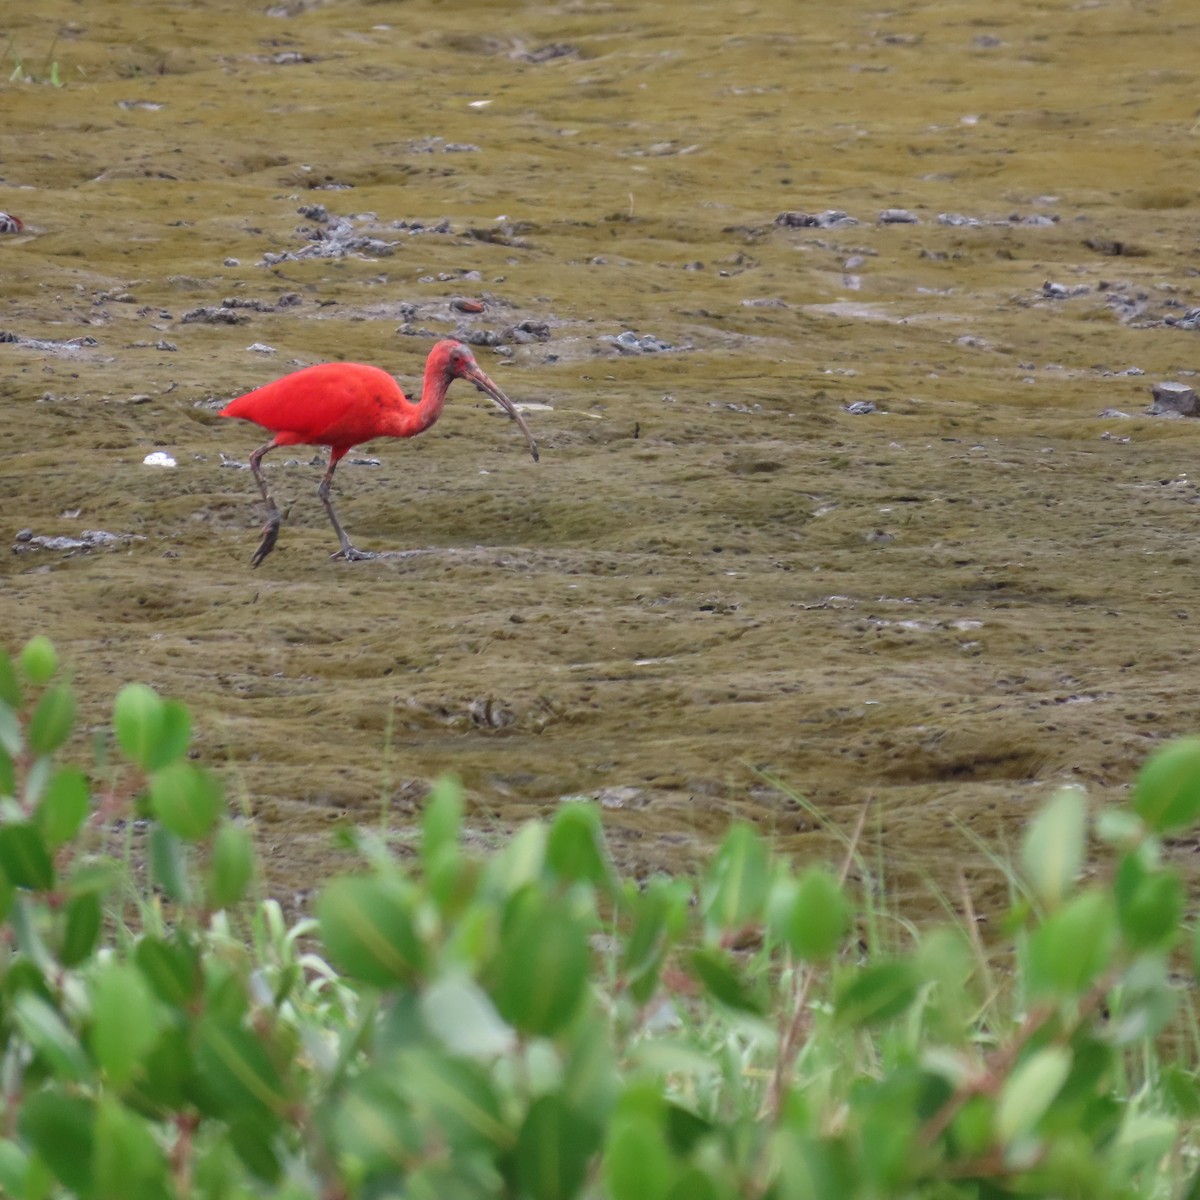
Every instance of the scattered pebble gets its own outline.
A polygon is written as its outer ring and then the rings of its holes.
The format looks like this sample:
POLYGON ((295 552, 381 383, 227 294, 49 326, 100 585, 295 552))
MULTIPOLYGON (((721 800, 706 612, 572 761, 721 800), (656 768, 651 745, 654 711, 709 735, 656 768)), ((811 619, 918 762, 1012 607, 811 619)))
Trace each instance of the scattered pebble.
POLYGON ((269 345, 260 342, 256 342, 251 344, 247 347, 247 351, 262 354, 274 354, 277 352, 275 348, 269 345))
POLYGON ((789 211, 781 213, 774 220, 775 225, 785 227, 806 227, 825 228, 849 226, 859 224, 858 220, 842 210, 827 210, 816 215, 800 211, 789 211))
POLYGON ((1073 288, 1063 284, 1051 281, 1044 281, 1041 290, 1041 294, 1044 298, 1053 299, 1063 299, 1070 298, 1088 293, 1091 289, 1086 285, 1078 285, 1073 288))
POLYGON ((879 213, 877 220, 879 224, 916 224, 920 222, 920 218, 914 213, 909 210, 898 208, 890 208, 879 213))
POLYGON ((483 312, 485 308, 484 304, 477 300, 465 298, 456 298, 450 301, 450 307, 460 312, 477 314, 483 312))
POLYGON ((845 411, 853 415, 867 415, 877 411, 877 407, 872 401, 860 400, 849 403, 845 407, 845 411))
POLYGON ((228 257, 223 260, 223 265, 226 267, 240 267, 240 260, 234 257, 228 257))
POLYGON ((626 331, 614 337, 602 338, 614 345, 623 353, 634 354, 649 352, 660 352, 672 350, 676 348, 652 335, 638 335, 632 331, 626 331))
POLYGON ((86 530, 76 537, 35 535, 31 529, 23 529, 16 534, 12 549, 16 554, 40 549, 55 551, 64 551, 87 550, 145 539, 144 535, 118 534, 96 530, 86 530))

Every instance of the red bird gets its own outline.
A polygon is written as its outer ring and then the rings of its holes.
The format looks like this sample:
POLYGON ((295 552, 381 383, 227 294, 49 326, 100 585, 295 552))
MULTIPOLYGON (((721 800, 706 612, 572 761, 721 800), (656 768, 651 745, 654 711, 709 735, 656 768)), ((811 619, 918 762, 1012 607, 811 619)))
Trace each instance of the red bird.
POLYGON ((355 446, 378 437, 413 437, 423 432, 439 420, 450 384, 457 378, 469 379, 510 414, 525 435, 534 461, 538 460, 538 447, 529 429, 512 402, 478 365, 470 349, 460 342, 445 339, 434 346, 427 359, 420 403, 409 401, 393 377, 377 367, 355 363, 329 363, 307 367, 232 400, 219 415, 247 419, 275 433, 273 439, 249 454, 249 463, 266 503, 267 519, 259 546, 250 562, 256 568, 276 546, 282 517, 270 494, 260 466, 263 456, 275 447, 299 444, 325 445, 331 449, 330 464, 317 490, 342 546, 332 557, 358 560, 374 558, 374 553, 356 550, 339 521, 329 494, 336 464, 355 446))

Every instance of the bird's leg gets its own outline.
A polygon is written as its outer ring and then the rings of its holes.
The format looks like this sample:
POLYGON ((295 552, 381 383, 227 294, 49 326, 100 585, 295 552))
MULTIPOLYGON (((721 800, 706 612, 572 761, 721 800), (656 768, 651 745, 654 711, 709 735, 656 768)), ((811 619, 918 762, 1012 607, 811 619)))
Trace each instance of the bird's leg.
POLYGON ((318 494, 324 505, 341 544, 341 549, 330 557, 354 561, 367 560, 376 557, 373 552, 365 552, 357 550, 350 541, 336 514, 330 495, 332 478, 339 458, 331 456, 331 461, 318 489, 318 494))
POLYGON ((269 491, 260 467, 261 460, 266 453, 275 447, 274 440, 258 448, 249 455, 249 464, 261 490, 266 506, 267 520, 263 527, 260 544, 251 560, 251 565, 256 568, 271 552, 274 548, 280 531, 281 515, 269 491))

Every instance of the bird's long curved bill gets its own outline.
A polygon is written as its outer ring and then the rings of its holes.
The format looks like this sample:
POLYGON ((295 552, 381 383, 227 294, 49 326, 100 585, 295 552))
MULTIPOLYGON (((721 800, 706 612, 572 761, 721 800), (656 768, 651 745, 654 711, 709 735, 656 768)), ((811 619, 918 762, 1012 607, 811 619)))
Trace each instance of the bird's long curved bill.
POLYGON ((526 437, 533 460, 538 461, 539 453, 536 441, 522 416, 514 404, 492 380, 481 369, 477 368, 464 374, 507 412, 517 424, 526 437))

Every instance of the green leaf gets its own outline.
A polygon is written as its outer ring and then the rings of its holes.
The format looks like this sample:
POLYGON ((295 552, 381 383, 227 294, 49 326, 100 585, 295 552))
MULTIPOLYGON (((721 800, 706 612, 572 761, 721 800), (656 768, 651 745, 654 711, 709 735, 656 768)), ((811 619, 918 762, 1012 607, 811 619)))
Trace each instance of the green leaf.
POLYGON ((90 794, 87 780, 82 772, 72 769, 61 769, 55 772, 34 813, 34 822, 48 847, 53 850, 71 840, 77 833, 87 816, 90 804, 90 794))
POLYGON ((48 755, 58 749, 69 736, 74 723, 76 707, 73 692, 68 684, 59 684, 48 688, 41 697, 30 719, 28 733, 30 747, 37 755, 48 755))
POLYGON ((387 1073, 375 1069, 357 1077, 351 1083, 334 1110, 333 1122, 338 1149, 368 1176, 396 1172, 419 1156, 423 1142, 422 1133, 414 1118, 409 1104, 401 1096, 387 1073))
POLYGON ((563 1200, 578 1194, 586 1177, 591 1158, 599 1146, 599 1132, 596 1126, 580 1118, 557 1094, 539 1096, 529 1108, 518 1134, 515 1155, 517 1177, 522 1193, 536 1200, 563 1200))
POLYGON ((765 843, 752 826, 739 822, 732 826, 723 841, 706 876, 701 892, 701 905, 709 924, 721 930, 736 930, 749 923, 761 920, 770 885, 769 859, 765 843))
POLYGON ((996 1109, 996 1135, 1001 1144, 1010 1145, 1019 1138, 1033 1131, 1052 1104, 1070 1075, 1072 1064, 1072 1052, 1063 1045, 1049 1045, 1033 1053, 1012 1072, 1004 1083, 996 1109))
POLYGON ((678 1173, 678 1168, 665 1142, 661 1129, 649 1114, 631 1113, 614 1119, 604 1153, 603 1172, 608 1194, 615 1200, 664 1200, 678 1173))
POLYGON ((515 915, 503 931, 497 953, 485 981, 501 1016, 523 1033, 551 1036, 563 1028, 578 1010, 587 989, 591 960, 585 927, 566 907, 537 894, 517 897, 515 915))
POLYGON ((27 1096, 21 1105, 18 1126, 23 1137, 33 1148, 63 1185, 82 1197, 93 1194, 92 1166, 95 1114, 92 1105, 82 1097, 69 1096, 55 1089, 47 1089, 27 1096))
POLYGON ((177 760, 187 751, 191 738, 191 718, 187 706, 176 700, 167 700, 162 702, 159 727, 149 758, 147 770, 160 770, 177 760))
POLYGON ((714 947, 701 947, 692 953, 689 960, 693 973, 713 999, 730 1008, 762 1015, 766 1011, 767 999, 760 981, 748 982, 743 976, 732 957, 714 947))
POLYGON ((109 1094, 100 1098, 95 1124, 93 1172, 96 1197, 119 1197, 123 1200, 158 1200, 172 1194, 168 1184, 166 1159, 147 1121, 125 1107, 109 1094))
POLYGON ((122 687, 114 702, 114 727, 119 745, 128 757, 145 771, 151 771, 165 722, 163 701, 153 689, 145 685, 134 683, 122 687))
POLYGON ((22 690, 10 657, 5 651, 0 650, 0 704, 10 710, 19 710, 23 704, 22 690))
POLYGON ((516 1038, 513 1029, 503 1021, 488 995, 470 977, 450 975, 437 979, 422 992, 418 1003, 424 1025, 449 1052, 465 1057, 490 1060, 514 1048, 516 1038))
MULTIPOLYGON (((23 739, 20 722, 16 712, 6 702, 0 701, 0 750, 9 759, 6 774, 11 775, 11 760, 21 756, 23 745, 23 739)), ((13 788, 10 780, 7 790, 8 794, 12 794, 13 788)))
POLYGON ((255 862, 253 841, 250 832, 241 825, 227 822, 221 825, 214 837, 207 879, 207 899, 209 909, 215 911, 234 907, 244 896, 253 879, 255 862))
POLYGON ((621 948, 618 964, 632 998, 639 1004, 645 1004, 655 992, 666 952, 683 929, 692 892, 688 881, 655 876, 646 883, 644 890, 634 885, 626 885, 621 905, 631 914, 631 928, 621 948))
POLYGON ((71 873, 63 883, 63 889, 68 896, 92 894, 102 898, 118 884, 122 877, 121 865, 110 859, 102 859, 93 861, 85 861, 74 867, 71 873))
POLYGON ((1031 934, 1028 943, 1028 986, 1034 995, 1049 994, 1064 997, 1075 995, 1085 990, 1112 961, 1117 935, 1117 918, 1111 896, 1096 890, 1087 890, 1072 899, 1031 934))
POLYGON ((283 1081, 261 1040, 238 1025, 233 1025, 210 1014, 201 1019, 196 1032, 196 1064, 203 1082, 228 1116, 242 1113, 280 1115, 286 1111, 288 1100, 283 1081))
POLYGON ((29 1161, 27 1153, 13 1140, 3 1139, 0 1143, 0 1195, 16 1198, 25 1196, 29 1161))
POLYGON ((113 1085, 120 1089, 133 1078, 143 1056, 156 1041, 162 1022, 162 1015, 141 972, 127 963, 109 962, 94 981, 92 1000, 92 1023, 90 1041, 94 1056, 113 1085))
POLYGON ((59 1079, 82 1082, 91 1076, 91 1067, 77 1039, 55 1008, 38 994, 24 990, 12 1001, 12 1010, 18 1028, 25 1039, 53 1070, 59 1079))
POLYGON ((102 908, 99 896, 94 893, 88 892, 70 898, 65 905, 65 923, 59 956, 63 967, 74 967, 80 965, 92 955, 98 942, 102 924, 102 908))
POLYGON ((477 1146, 509 1148, 513 1141, 513 1134, 504 1117, 500 1103, 485 1068, 468 1061, 417 1048, 401 1052, 397 1057, 396 1081, 413 1107, 428 1113, 443 1138, 460 1153, 477 1146))
POLYGON ((1144 764, 1136 779, 1133 792, 1133 807, 1152 828, 1160 833, 1192 825, 1200 814, 1200 738, 1190 737, 1176 740, 1159 750, 1144 764))
POLYGON ((1138 951, 1167 947, 1178 935, 1185 904, 1183 883, 1173 871, 1162 870, 1148 871, 1137 855, 1128 855, 1119 868, 1114 890, 1117 900, 1117 911, 1122 933, 1129 946, 1138 951))
POLYGON ((868 965, 851 976, 848 984, 839 988, 835 1005, 835 1016, 838 1023, 854 1028, 863 1028, 883 1023, 904 1013, 914 1001, 923 982, 913 963, 907 960, 894 960, 868 965))
POLYGON ((386 879, 368 876, 339 878, 325 888, 316 906, 322 938, 333 960, 341 969, 361 980, 381 987, 413 981, 424 967, 425 951, 416 931, 412 902, 399 885, 386 879))
POLYGON ((556 814, 549 830, 546 851, 546 863, 558 877, 571 882, 585 880, 607 889, 612 885, 612 873, 605 847, 603 831, 597 808, 593 804, 576 802, 564 804, 556 814))
POLYGON ((421 853, 426 869, 444 853, 458 847, 463 809, 462 789, 457 780, 444 775, 435 782, 424 809, 421 853))
POLYGON ((195 947, 185 940, 185 935, 180 933, 168 942, 149 935, 143 936, 134 950, 134 962, 157 997, 165 1003, 180 1008, 190 1005, 199 995, 203 980, 199 957, 195 947))
POLYGON ((1130 1106, 1108 1155, 1118 1180, 1131 1179, 1137 1172, 1152 1170, 1158 1173, 1164 1160, 1176 1147, 1180 1132, 1177 1121, 1165 1116, 1142 1112, 1130 1106))
POLYGON ((1021 857, 1025 877, 1037 897, 1050 912, 1057 909, 1071 889, 1082 867, 1086 834, 1086 801, 1082 790, 1075 787, 1066 787, 1059 790, 1031 821, 1023 839, 1021 857))
POLYGON ((155 771, 150 782, 150 801, 155 818, 175 835, 188 841, 199 841, 210 833, 223 808, 223 797, 220 783, 213 775, 187 762, 177 762, 155 771))
POLYGON ((776 932, 800 961, 817 962, 827 960, 835 954, 849 925, 850 913, 848 903, 837 881, 829 870, 821 866, 812 866, 801 875, 790 897, 790 903, 784 905, 773 924, 776 932))
POLYGON ((33 824, 25 823, 13 823, 0 827, 0 868, 13 886, 38 891, 45 891, 53 887, 55 879, 53 863, 42 836, 33 824))
POLYGON ((190 896, 190 884, 185 843, 178 837, 160 824, 151 828, 149 840, 149 861, 152 878, 169 898, 178 903, 187 903, 190 896))
POLYGON ((36 635, 28 641, 21 651, 20 662, 22 672, 27 680, 36 686, 41 686, 48 683, 57 670, 57 654, 53 643, 43 635, 36 635))

